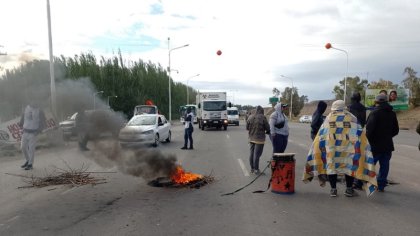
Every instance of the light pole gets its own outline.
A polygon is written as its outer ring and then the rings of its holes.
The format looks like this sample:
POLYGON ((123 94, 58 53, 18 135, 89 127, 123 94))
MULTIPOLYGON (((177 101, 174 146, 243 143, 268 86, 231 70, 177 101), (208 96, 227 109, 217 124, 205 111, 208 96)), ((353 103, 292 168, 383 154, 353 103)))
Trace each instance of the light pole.
POLYGON ((109 109, 110 107, 110 98, 117 98, 117 96, 115 95, 113 96, 108 96, 107 99, 107 103, 109 109))
POLYGON ((201 76, 199 75, 201 74, 197 74, 193 76, 192 76, 187 79, 187 84, 186 88, 187 92, 187 104, 189 104, 189 93, 188 84, 189 80, 195 77, 201 76))
POLYGON ((233 104, 235 104, 235 92, 239 92, 238 91, 237 89, 233 90, 230 90, 228 91, 233 92, 232 101, 233 104))
POLYGON ((336 50, 344 52, 346 55, 346 60, 347 58, 346 65, 346 71, 344 83, 344 103, 346 103, 346 97, 347 91, 346 86, 347 88, 347 84, 346 80, 347 82, 348 72, 348 52, 342 49, 336 48, 331 45, 331 43, 328 43, 325 45, 326 49, 331 49, 331 48, 336 50))
POLYGON ((98 91, 100 92, 95 92, 93 95, 93 109, 96 110, 96 102, 95 98, 97 94, 101 94, 105 92, 103 91, 98 91))
POLYGON ((283 75, 279 75, 283 78, 290 79, 292 84, 290 99, 290 106, 289 115, 289 119, 292 120, 292 116, 293 102, 293 88, 294 90, 293 86, 294 87, 293 83, 293 79, 289 77, 283 75))
POLYGON ((189 44, 186 44, 182 46, 170 49, 170 37, 168 37, 168 55, 169 61, 168 65, 169 81, 169 87, 168 91, 169 99, 169 120, 171 123, 171 52, 174 50, 182 48, 189 46, 189 44))

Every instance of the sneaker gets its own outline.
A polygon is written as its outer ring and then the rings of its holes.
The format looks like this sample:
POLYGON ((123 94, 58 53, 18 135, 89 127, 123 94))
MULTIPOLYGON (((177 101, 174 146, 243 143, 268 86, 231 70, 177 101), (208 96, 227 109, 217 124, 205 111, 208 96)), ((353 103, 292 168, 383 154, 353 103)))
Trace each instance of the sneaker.
POLYGON ((261 173, 260 170, 256 169, 255 171, 254 169, 254 174, 257 175, 259 175, 261 173))
POLYGON ((192 147, 187 148, 190 150, 191 150, 195 149, 192 147))
POLYGON ((23 169, 28 170, 34 169, 33 168, 33 166, 31 164, 29 164, 23 169))
POLYGON ((28 163, 29 162, 26 162, 20 167, 23 168, 27 167, 28 163))
POLYGON ((380 192, 384 192, 384 189, 379 189, 376 191, 380 192))
POLYGON ((330 196, 333 197, 337 197, 337 189, 331 189, 330 192, 330 196))
POLYGON ((250 173, 253 174, 255 170, 253 169, 251 169, 250 173))
POLYGON ((357 190, 362 191, 363 189, 363 187, 356 184, 353 184, 353 187, 351 187, 355 190, 357 190))
POLYGON ((345 196, 349 197, 353 197, 354 192, 353 188, 349 187, 351 188, 347 188, 344 194, 345 194, 345 196))
POLYGON ((182 150, 184 150, 188 148, 184 146, 185 147, 181 147, 182 150))

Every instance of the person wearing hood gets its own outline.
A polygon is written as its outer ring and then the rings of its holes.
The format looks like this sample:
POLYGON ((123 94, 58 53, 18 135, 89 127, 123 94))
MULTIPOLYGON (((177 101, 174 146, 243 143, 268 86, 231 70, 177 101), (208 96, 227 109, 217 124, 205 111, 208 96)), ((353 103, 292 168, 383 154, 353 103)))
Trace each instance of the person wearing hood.
POLYGON ((270 134, 270 127, 268 123, 267 118, 265 117, 263 108, 261 106, 257 106, 255 114, 250 115, 248 119, 247 118, 246 128, 248 131, 248 135, 250 151, 249 162, 250 160, 251 173, 260 174, 259 165, 259 160, 263 152, 264 144, 265 144, 266 134, 270 134))
POLYGON ((316 111, 314 112, 312 116, 311 129, 311 139, 314 140, 314 139, 317 134, 319 130, 319 129, 323 123, 325 118, 325 116, 323 115, 327 107, 327 103, 326 103, 323 101, 319 101, 317 107, 316 111))
POLYGON ((314 140, 308 155, 304 170, 303 179, 305 183, 310 181, 317 176, 321 186, 324 187, 328 178, 329 183, 331 188, 330 193, 331 197, 337 197, 337 180, 338 174, 345 174, 346 189, 344 193, 346 197, 352 197, 354 193, 353 186, 354 177, 363 181, 366 186, 366 191, 369 196, 375 191, 377 185, 375 167, 372 154, 370 151, 370 147, 363 129, 357 121, 357 118, 345 109, 346 107, 343 100, 338 100, 332 103, 331 112, 326 118, 314 140))
POLYGON ((26 161, 21 167, 27 170, 31 170, 33 167, 34 158, 37 139, 37 135, 43 131, 46 127, 46 118, 44 113, 42 109, 36 103, 32 101, 29 105, 26 106, 20 120, 19 125, 23 130, 23 133, 21 143, 21 149, 26 161))
POLYGON ((363 129, 366 123, 366 107, 360 102, 361 100, 361 96, 359 92, 354 92, 351 97, 351 104, 348 108, 351 113, 358 119, 358 121, 362 127, 363 129))
POLYGON ((270 115, 269 125, 270 125, 271 134, 271 138, 273 149, 273 153, 284 153, 285 150, 287 146, 289 133, 288 120, 286 116, 284 115, 283 111, 287 108, 286 104, 277 103, 274 108, 275 111, 270 115))
POLYGON ((366 133, 373 153, 375 166, 378 161, 380 166, 377 178, 379 192, 383 192, 387 182, 387 178, 389 171, 390 160, 394 149, 393 139, 399 132, 399 124, 395 113, 387 101, 387 96, 383 94, 378 94, 375 99, 375 107, 368 117, 366 127, 366 133))

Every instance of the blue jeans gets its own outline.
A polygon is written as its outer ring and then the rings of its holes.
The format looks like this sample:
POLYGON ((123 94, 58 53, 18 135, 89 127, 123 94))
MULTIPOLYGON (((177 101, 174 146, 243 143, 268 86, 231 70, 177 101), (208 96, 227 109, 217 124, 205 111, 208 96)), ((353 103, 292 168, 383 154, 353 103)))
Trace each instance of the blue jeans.
POLYGON ((190 143, 190 148, 193 148, 193 141, 192 134, 193 130, 190 128, 186 128, 184 132, 184 147, 186 147, 187 149, 188 143, 188 139, 190 143))
POLYGON ((288 142, 288 136, 279 134, 275 134, 274 138, 272 135, 271 139, 273 148, 273 153, 284 153, 285 150, 287 146, 288 142))
POLYGON ((387 183, 387 178, 389 171, 390 165, 390 161, 392 154, 392 152, 389 152, 385 153, 373 153, 375 166, 378 161, 379 161, 380 168, 379 166, 379 172, 377 175, 378 189, 383 191, 387 183))

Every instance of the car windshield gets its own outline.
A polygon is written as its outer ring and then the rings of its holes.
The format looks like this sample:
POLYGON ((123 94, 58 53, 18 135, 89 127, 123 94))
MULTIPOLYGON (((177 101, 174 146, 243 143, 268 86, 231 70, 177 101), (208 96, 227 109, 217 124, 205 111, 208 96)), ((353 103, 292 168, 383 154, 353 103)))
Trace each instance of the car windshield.
POLYGON ((229 110, 227 111, 228 115, 238 115, 238 111, 236 110, 229 110))
POLYGON ((156 123, 156 116, 135 116, 128 122, 127 126, 134 126, 151 125, 155 125, 156 123))
POLYGON ((205 101, 207 102, 203 102, 203 109, 207 111, 219 111, 226 110, 226 102, 224 101, 205 101))
POLYGON ((155 107, 149 106, 138 106, 134 109, 136 109, 136 114, 156 114, 156 112, 155 107))

